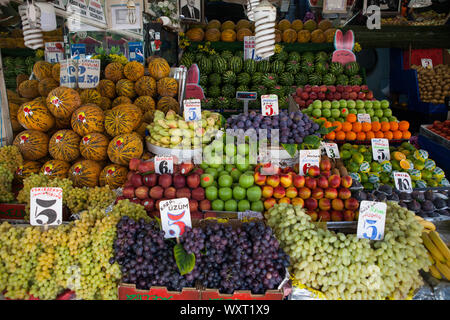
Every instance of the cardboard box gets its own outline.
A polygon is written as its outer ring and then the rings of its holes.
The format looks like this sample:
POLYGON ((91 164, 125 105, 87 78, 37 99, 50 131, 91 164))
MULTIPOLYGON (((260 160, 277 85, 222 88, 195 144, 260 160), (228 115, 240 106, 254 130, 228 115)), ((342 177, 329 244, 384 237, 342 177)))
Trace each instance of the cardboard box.
POLYGON ((25 214, 25 204, 17 204, 5 203, 1 203, 0 206, 0 219, 8 219, 21 220, 24 218, 25 214))
POLYGON ((250 290, 244 290, 236 291, 232 294, 226 294, 220 293, 218 289, 205 289, 201 291, 201 300, 283 300, 284 296, 284 292, 283 289, 277 290, 269 290, 264 294, 252 294, 250 290))
POLYGON ((120 284, 118 288, 118 292, 119 300, 200 300, 200 290, 193 288, 183 288, 181 292, 174 291, 170 291, 165 287, 152 287, 148 290, 142 290, 136 289, 135 285, 127 284, 120 284))

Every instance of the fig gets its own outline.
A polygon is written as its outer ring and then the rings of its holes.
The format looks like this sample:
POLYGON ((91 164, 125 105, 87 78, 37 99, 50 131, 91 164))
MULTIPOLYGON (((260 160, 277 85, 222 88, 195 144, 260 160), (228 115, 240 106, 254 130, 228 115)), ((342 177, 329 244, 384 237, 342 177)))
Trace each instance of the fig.
POLYGON ((424 193, 423 193, 419 191, 414 191, 411 193, 411 197, 416 200, 420 202, 421 202, 425 201, 425 198, 424 193))
POLYGON ((434 201, 433 200, 435 199, 435 195, 433 191, 431 190, 427 190, 424 194, 426 200, 434 201))
POLYGON ((399 204, 401 207, 408 208, 408 206, 407 202, 405 202, 401 200, 400 202, 399 200, 399 204))
POLYGON ((438 214, 446 216, 450 216, 450 212, 449 211, 444 209, 445 210, 440 210, 436 211, 438 214))
POLYGON ((359 201, 362 201, 367 200, 367 194, 363 191, 356 191, 353 195, 353 197, 359 201))
POLYGON ((427 218, 428 216, 428 214, 427 213, 423 211, 418 211, 420 212, 416 213, 417 215, 423 218, 427 218))
POLYGON ((405 192, 401 192, 399 195, 399 199, 401 200, 408 201, 412 200, 411 195, 411 194, 405 192))
POLYGON ((387 197, 388 199, 388 200, 397 202, 399 201, 399 197, 396 193, 392 193, 391 195, 387 197))
POLYGON ((412 200, 412 201, 408 203, 408 209, 416 213, 420 211, 421 210, 421 206, 420 206, 419 202, 415 201, 417 200, 412 200))
POLYGON ((440 217, 439 213, 435 212, 437 211, 431 211, 433 212, 429 212, 427 213, 429 217, 440 217))
POLYGON ((438 209, 443 209, 441 208, 447 207, 447 204, 445 200, 438 198, 436 198, 433 202, 434 206, 438 209))
POLYGON ((377 201, 377 200, 376 196, 372 193, 368 193, 367 195, 367 199, 365 200, 370 201, 377 201))
POLYGON ((428 200, 427 200, 422 203, 422 208, 423 210, 428 212, 433 211, 436 209, 432 201, 428 200))
POLYGON ((381 185, 378 189, 378 191, 382 192, 389 196, 390 195, 394 192, 393 191, 392 186, 384 184, 386 185, 381 185))
POLYGON ((387 199, 387 195, 383 192, 378 191, 374 191, 374 193, 373 193, 377 200, 377 201, 382 202, 386 201, 387 199))

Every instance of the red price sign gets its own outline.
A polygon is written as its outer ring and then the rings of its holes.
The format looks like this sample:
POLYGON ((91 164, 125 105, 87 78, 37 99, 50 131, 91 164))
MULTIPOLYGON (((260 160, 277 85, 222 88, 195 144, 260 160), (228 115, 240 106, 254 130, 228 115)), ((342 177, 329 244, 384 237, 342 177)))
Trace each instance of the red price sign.
POLYGON ((279 114, 278 103, 278 96, 276 95, 262 95, 261 98, 261 106, 262 110, 261 111, 263 116, 272 116, 277 115, 279 114))

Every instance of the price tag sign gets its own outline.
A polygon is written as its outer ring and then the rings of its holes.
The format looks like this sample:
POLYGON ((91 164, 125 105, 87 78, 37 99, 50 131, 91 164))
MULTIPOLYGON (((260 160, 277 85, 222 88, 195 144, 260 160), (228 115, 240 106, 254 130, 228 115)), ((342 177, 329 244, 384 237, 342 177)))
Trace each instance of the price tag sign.
POLYGON ((262 95, 261 98, 261 106, 262 114, 265 116, 272 116, 277 115, 279 114, 278 105, 278 96, 274 94, 270 94, 272 95, 262 95))
POLYGON ((421 63, 424 68, 433 68, 433 66, 432 59, 424 58, 422 60, 421 58, 421 63))
POLYGON ((84 59, 86 56, 86 44, 73 44, 70 46, 71 50, 71 58, 74 59, 78 60, 79 59, 84 59))
POLYGON ((379 162, 388 161, 390 160, 389 142, 388 139, 380 138, 373 138, 371 140, 373 159, 374 160, 379 162))
POLYGON ((238 219, 242 221, 243 220, 252 219, 250 218, 255 218, 261 220, 263 219, 263 217, 261 213, 259 212, 247 210, 244 212, 238 212, 238 219))
POLYGON ((320 149, 321 155, 327 155, 326 146, 325 147, 325 142, 322 142, 321 140, 320 145, 320 149))
POLYGON ((39 187, 37 188, 32 188, 30 192, 30 224, 34 226, 59 225, 62 223, 62 202, 63 192, 62 188, 44 187, 39 187))
POLYGON ((45 61, 52 63, 56 63, 59 62, 64 59, 64 42, 46 42, 45 45, 45 61))
POLYGON ((172 174, 173 172, 173 157, 171 156, 155 156, 154 160, 155 164, 155 172, 158 174, 172 174))
POLYGON ((100 59, 80 59, 78 66, 78 84, 79 88, 94 88, 98 85, 100 78, 100 59))
POLYGON ((160 213, 162 229, 164 230, 165 234, 165 238, 174 238, 182 236, 184 234, 186 226, 192 227, 189 204, 189 200, 186 198, 179 198, 175 199, 167 200, 160 202, 160 213))
POLYGON ((367 123, 371 123, 371 118, 369 114, 357 114, 357 118, 358 122, 362 123, 367 122, 367 123))
POLYGON ((244 60, 251 59, 255 60, 256 61, 266 60, 268 59, 264 59, 260 56, 256 55, 255 45, 255 41, 256 37, 254 36, 245 36, 244 39, 244 60))
POLYGON ((71 59, 66 59, 68 60, 61 60, 60 63, 60 86, 62 86, 72 88, 76 88, 77 84, 77 70, 76 61, 71 59))
POLYGON ((410 193, 413 191, 411 179, 409 174, 405 172, 398 172, 396 171, 393 173, 395 186, 397 190, 404 192, 410 193))
POLYGON ((364 238, 372 240, 382 240, 384 237, 384 233, 386 216, 386 212, 387 204, 383 202, 365 201, 361 201, 357 229, 357 238, 364 238))
POLYGON ((184 100, 184 117, 185 121, 196 121, 201 120, 201 103, 200 99, 186 99, 188 100, 184 100))
POLYGON ((336 143, 324 143, 327 156, 330 158, 335 159, 339 159, 340 157, 340 155, 338 147, 336 143))
POLYGON ((300 150, 299 155, 299 166, 300 170, 299 171, 300 175, 306 175, 307 171, 310 166, 319 166, 321 153, 320 154, 320 149, 316 149, 312 150, 300 150))

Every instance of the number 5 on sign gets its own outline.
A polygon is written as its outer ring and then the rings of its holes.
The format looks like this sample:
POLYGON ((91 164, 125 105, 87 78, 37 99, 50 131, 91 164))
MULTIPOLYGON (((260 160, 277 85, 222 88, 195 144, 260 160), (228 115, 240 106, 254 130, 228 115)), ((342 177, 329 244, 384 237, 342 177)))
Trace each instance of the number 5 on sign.
POLYGON ((155 165, 155 172, 158 174, 172 174, 173 172, 173 157, 169 157, 161 156, 163 157, 157 156, 156 155, 154 159, 155 165))
POLYGON ((40 188, 32 188, 30 192, 30 224, 34 226, 59 225, 62 223, 62 200, 63 192, 62 188, 44 187, 40 188))
POLYGON ((278 96, 273 94, 271 95, 262 95, 261 98, 261 105, 262 111, 261 111, 263 116, 272 116, 277 115, 279 114, 278 103, 278 96))
POLYGON ((165 231, 165 238, 174 238, 182 236, 184 234, 186 227, 190 227, 192 226, 190 214, 189 201, 187 198, 180 198, 176 199, 162 201, 160 203, 160 212, 162 229, 165 231))
POLYGON ((383 202, 365 201, 361 201, 360 208, 359 219, 358 217, 357 236, 359 238, 364 238, 372 240, 382 240, 384 237, 385 222, 386 216, 386 211, 387 205, 383 202))
POLYGON ((200 99, 186 99, 188 100, 184 100, 184 117, 185 121, 196 121, 201 120, 201 104, 200 99))

